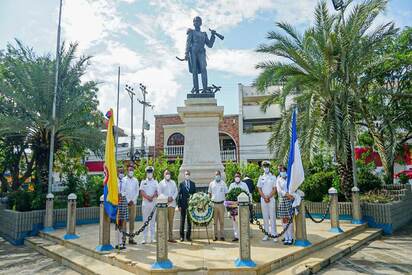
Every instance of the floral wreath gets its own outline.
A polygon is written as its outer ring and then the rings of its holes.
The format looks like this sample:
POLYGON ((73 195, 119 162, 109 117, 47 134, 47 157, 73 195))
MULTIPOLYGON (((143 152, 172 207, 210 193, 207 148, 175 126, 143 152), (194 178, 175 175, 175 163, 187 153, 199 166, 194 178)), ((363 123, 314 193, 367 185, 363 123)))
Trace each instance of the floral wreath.
POLYGON ((211 201, 209 197, 206 193, 200 192, 199 192, 190 196, 190 197, 188 205, 188 212, 190 217, 192 221, 195 225, 206 226, 210 223, 212 218, 213 218, 213 207, 211 201))
POLYGON ((247 192, 239 187, 235 187, 228 192, 226 196, 226 200, 225 200, 224 204, 230 214, 230 216, 234 219, 238 214, 238 206, 237 197, 242 193, 244 193, 249 196, 247 192))

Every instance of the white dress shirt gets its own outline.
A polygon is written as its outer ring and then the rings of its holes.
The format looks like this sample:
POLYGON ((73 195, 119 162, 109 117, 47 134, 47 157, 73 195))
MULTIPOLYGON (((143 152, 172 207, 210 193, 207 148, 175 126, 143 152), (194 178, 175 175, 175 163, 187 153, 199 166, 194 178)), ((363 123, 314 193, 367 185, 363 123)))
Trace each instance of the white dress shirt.
POLYGON ((169 198, 170 197, 174 198, 173 199, 173 201, 169 202, 168 203, 168 207, 172 207, 175 208, 176 206, 176 200, 178 193, 177 187, 175 181, 171 180, 171 179, 168 181, 164 179, 159 183, 158 188, 158 195, 162 195, 161 194, 169 198))
POLYGON ((270 194, 275 187, 276 189, 276 177, 274 176, 270 173, 266 174, 264 174, 260 176, 259 177, 257 185, 257 187, 261 189, 263 194, 266 196, 270 195, 270 194))
POLYGON ((240 188, 246 192, 248 194, 250 194, 249 189, 246 183, 242 181, 238 182, 240 183, 232 182, 229 187, 229 191, 233 189, 234 188, 240 188))
MULTIPOLYGON (((153 179, 146 179, 142 181, 140 185, 140 190, 144 191, 146 195, 151 197, 157 192, 158 188, 158 184, 157 180, 153 179)), ((143 197, 142 205, 150 204, 154 202, 154 200, 151 202, 150 202, 144 198, 143 197)))
POLYGON ((139 184, 138 180, 134 177, 130 178, 127 176, 122 178, 122 189, 124 189, 125 190, 121 193, 125 196, 126 196, 127 202, 128 204, 131 200, 135 205, 139 194, 139 184))
POLYGON ((285 196, 288 191, 287 190, 287 181, 286 179, 282 177, 278 177, 277 179, 276 186, 277 191, 280 196, 285 196))
POLYGON ((211 201, 214 202, 223 202, 225 199, 226 194, 228 193, 228 189, 224 181, 217 182, 214 180, 209 184, 208 193, 212 194, 211 195, 211 201))

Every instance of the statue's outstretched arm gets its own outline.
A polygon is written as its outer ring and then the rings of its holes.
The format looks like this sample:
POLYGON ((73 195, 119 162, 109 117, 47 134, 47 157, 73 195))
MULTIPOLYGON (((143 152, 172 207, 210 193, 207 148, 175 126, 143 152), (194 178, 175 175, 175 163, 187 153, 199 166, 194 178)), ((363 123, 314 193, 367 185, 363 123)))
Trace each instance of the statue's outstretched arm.
POLYGON ((207 33, 205 33, 205 44, 210 48, 212 48, 214 44, 215 40, 215 34, 213 31, 210 40, 207 35, 207 33))

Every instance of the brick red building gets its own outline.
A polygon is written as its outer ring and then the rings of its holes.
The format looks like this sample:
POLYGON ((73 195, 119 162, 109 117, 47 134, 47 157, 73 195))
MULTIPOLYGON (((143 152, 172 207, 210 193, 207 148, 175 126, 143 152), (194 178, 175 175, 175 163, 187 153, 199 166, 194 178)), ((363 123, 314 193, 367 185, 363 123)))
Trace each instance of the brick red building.
MULTIPOLYGON (((169 114, 165 115, 155 115, 155 156, 163 155, 169 159, 172 160, 183 157, 184 137, 184 125, 178 114, 169 114)), ((219 125, 219 140, 222 159, 224 161, 230 160, 235 161, 239 161, 239 122, 238 115, 225 115, 219 125)))

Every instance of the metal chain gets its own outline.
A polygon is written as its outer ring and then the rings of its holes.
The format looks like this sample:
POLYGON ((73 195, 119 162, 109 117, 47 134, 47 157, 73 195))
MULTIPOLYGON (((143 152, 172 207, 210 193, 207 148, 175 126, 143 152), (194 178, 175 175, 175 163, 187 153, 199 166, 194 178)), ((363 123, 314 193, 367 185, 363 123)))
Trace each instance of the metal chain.
POLYGON ((322 216, 320 220, 316 220, 311 214, 308 209, 306 205, 305 206, 305 211, 310 219, 315 223, 321 223, 325 220, 330 208, 332 200, 330 200, 327 206, 326 210, 322 216))
POLYGON ((254 211, 253 206, 252 208, 252 214, 251 212, 252 220, 257 223, 256 224, 259 228, 263 234, 270 238, 278 238, 282 236, 285 233, 292 222, 293 216, 293 214, 296 208, 294 207, 293 207, 291 212, 292 212, 291 216, 289 217, 289 221, 281 232, 275 235, 273 235, 266 231, 260 222, 257 218, 254 211))
POLYGON ((131 233, 127 233, 126 231, 119 230, 122 234, 122 238, 125 239, 126 237, 133 238, 138 235, 145 230, 145 229, 149 224, 153 217, 156 209, 156 206, 155 206, 148 217, 148 218, 143 224, 137 231, 131 233))

